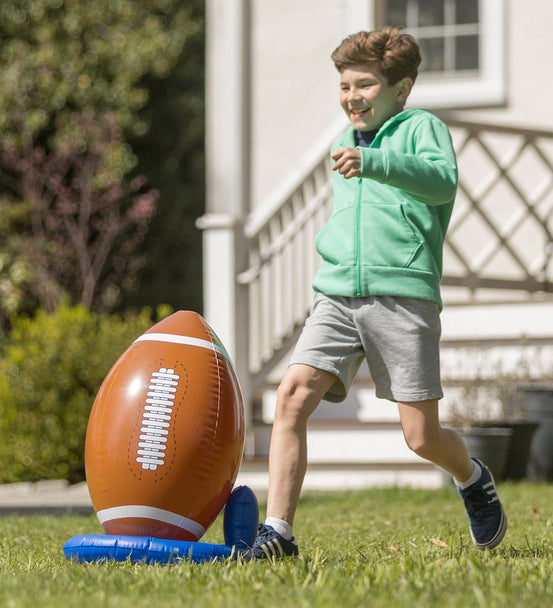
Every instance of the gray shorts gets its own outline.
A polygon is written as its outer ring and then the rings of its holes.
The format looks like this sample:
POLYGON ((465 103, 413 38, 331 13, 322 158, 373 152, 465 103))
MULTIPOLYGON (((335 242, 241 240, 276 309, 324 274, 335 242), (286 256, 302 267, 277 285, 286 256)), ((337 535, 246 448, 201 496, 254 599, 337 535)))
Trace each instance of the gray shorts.
POLYGON ((314 299, 312 309, 292 355, 290 364, 305 364, 337 375, 337 380, 324 397, 327 401, 338 402, 344 400, 362 361, 365 357, 375 386, 377 397, 393 401, 414 402, 443 397, 440 378, 439 347, 441 328, 438 305, 429 301, 410 298, 381 296, 358 298, 347 298, 317 293, 314 299))

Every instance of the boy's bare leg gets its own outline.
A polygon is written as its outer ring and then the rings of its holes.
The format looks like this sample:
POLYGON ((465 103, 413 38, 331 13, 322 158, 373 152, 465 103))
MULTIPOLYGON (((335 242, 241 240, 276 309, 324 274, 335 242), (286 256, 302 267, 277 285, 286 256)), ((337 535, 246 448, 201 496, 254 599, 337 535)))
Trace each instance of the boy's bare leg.
POLYGON ((472 474, 474 467, 462 438, 453 430, 441 427, 438 412, 438 399, 411 403, 398 403, 400 418, 405 438, 408 445, 413 451, 423 458, 429 460, 452 474, 454 478, 460 482, 467 480, 472 474))
POLYGON ((438 400, 431 400, 426 402, 398 404, 404 434, 409 447, 422 457, 431 461, 451 473, 455 479, 458 491, 465 505, 472 539, 475 545, 481 550, 494 549, 503 539, 507 529, 507 518, 498 496, 493 477, 486 464, 478 460, 472 461, 460 436, 452 430, 441 428, 438 418, 438 400))
POLYGON ((267 506, 267 516, 280 518, 292 526, 307 466, 307 421, 324 395, 337 379, 333 374, 305 365, 294 364, 289 367, 277 391, 277 401, 270 446, 269 463, 269 484, 267 506))

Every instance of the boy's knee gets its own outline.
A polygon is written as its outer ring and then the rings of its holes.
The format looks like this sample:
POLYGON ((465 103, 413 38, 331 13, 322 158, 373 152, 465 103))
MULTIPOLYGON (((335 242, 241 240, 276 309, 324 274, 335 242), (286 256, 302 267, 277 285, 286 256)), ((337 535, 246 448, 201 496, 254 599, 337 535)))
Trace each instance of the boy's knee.
POLYGON ((289 410, 296 411, 300 411, 308 404, 312 397, 311 392, 308 387, 293 378, 286 377, 281 382, 277 390, 277 411, 284 413, 289 410))
POLYGON ((421 457, 432 461, 440 452, 443 448, 443 430, 439 422, 438 413, 438 401, 435 399, 422 402, 408 403, 399 403, 400 414, 403 431, 406 443, 411 450, 421 457))
POLYGON ((412 433, 411 435, 405 437, 408 447, 419 456, 423 458, 432 460, 439 448, 439 437, 431 434, 421 433, 412 433))
POLYGON ((319 392, 302 379, 301 376, 289 373, 282 380, 277 390, 277 400, 275 417, 284 418, 308 418, 309 416, 317 406, 320 400, 319 392))

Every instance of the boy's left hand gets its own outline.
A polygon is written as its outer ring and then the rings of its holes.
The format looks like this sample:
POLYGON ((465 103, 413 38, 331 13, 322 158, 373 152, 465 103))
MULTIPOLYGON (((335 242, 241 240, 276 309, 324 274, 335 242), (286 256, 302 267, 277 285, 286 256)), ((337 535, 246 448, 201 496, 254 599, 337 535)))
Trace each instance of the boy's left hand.
POLYGON ((337 171, 347 179, 354 177, 360 177, 361 169, 361 152, 357 149, 348 147, 336 150, 331 156, 335 163, 332 167, 332 171, 337 171))

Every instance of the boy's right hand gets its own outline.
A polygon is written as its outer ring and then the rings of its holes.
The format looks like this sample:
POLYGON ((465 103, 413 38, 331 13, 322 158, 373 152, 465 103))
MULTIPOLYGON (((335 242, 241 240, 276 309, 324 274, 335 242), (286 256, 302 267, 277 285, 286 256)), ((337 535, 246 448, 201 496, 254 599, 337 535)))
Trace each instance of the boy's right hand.
POLYGON ((359 150, 355 148, 348 147, 339 149, 333 152, 331 156, 335 162, 332 168, 333 171, 337 171, 347 179, 354 177, 360 177, 361 171, 361 154, 359 150))

